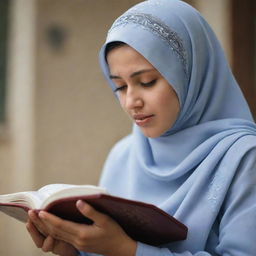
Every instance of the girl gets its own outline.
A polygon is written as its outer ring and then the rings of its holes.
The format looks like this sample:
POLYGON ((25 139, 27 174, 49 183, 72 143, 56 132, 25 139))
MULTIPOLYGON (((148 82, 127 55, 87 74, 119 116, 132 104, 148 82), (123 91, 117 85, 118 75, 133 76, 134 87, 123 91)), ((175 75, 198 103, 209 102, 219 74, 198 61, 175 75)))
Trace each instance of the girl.
POLYGON ((105 77, 123 109, 134 122, 133 132, 117 143, 111 151, 104 167, 100 185, 106 187, 112 194, 155 204, 188 226, 188 236, 186 240, 155 247, 130 239, 114 220, 81 201, 76 202, 78 209, 86 216, 93 219, 94 223, 91 227, 66 221, 42 211, 37 216, 33 211, 29 212, 30 219, 27 227, 36 245, 44 251, 51 251, 62 256, 85 255, 128 256, 210 256, 218 255, 233 256, 251 256, 255 254, 256 216, 256 128, 246 102, 229 68, 219 43, 210 27, 197 11, 182 1, 174 0, 148 0, 131 8, 114 22, 108 34, 107 39, 100 52, 100 63, 105 77))

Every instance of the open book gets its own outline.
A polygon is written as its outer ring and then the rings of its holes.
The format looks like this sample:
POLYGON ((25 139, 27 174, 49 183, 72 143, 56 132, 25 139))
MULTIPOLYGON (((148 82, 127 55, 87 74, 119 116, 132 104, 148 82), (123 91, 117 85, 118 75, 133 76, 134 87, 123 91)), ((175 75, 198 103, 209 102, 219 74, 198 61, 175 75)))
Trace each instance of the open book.
POLYGON ((153 245, 160 245, 174 241, 186 239, 187 233, 187 227, 170 215, 153 205, 138 201, 131 200, 109 195, 105 189, 96 186, 88 185, 51 184, 50 184, 43 187, 37 191, 31 191, 0 195, 0 211, 21 221, 26 222, 28 217, 27 212, 30 209, 44 210, 56 215, 64 219, 80 223, 92 224, 92 221, 81 214, 76 207, 77 200, 81 199, 87 202, 97 210, 108 215, 116 221, 125 231, 134 240, 153 245))

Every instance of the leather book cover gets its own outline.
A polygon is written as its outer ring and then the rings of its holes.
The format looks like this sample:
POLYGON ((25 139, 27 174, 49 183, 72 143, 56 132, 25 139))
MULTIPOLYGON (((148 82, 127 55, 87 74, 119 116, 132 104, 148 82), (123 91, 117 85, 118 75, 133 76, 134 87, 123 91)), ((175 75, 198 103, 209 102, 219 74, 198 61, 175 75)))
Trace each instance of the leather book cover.
POLYGON ((174 241, 182 240, 186 239, 187 233, 187 227, 176 219, 157 207, 156 206, 138 201, 130 200, 106 194, 97 194, 95 195, 90 195, 82 197, 73 197, 61 199, 54 202, 47 206, 46 210, 64 219, 82 223, 92 224, 91 220, 85 218, 77 209, 75 204, 77 200, 81 199, 87 202, 97 210, 108 215, 118 222, 119 224, 132 239, 151 245, 159 245, 168 243, 174 241))

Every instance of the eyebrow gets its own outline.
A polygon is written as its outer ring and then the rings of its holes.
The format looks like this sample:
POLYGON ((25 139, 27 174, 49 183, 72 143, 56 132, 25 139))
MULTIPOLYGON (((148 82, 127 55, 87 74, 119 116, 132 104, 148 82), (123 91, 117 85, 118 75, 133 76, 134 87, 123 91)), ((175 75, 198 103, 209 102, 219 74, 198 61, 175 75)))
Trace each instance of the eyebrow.
MULTIPOLYGON (((131 78, 135 76, 139 75, 143 73, 149 72, 155 69, 144 69, 142 70, 141 70, 134 72, 130 75, 130 79, 131 78)), ((114 75, 111 75, 110 73, 109 78, 112 79, 122 79, 122 77, 114 75)))

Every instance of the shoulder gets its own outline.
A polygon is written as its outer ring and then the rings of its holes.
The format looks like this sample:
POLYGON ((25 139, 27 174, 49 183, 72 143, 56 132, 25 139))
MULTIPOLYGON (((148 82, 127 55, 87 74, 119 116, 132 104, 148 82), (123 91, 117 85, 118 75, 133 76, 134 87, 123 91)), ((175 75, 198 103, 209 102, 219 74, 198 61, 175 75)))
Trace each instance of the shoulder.
POLYGON ((255 192, 254 193, 256 197, 255 183, 256 185, 256 146, 255 144, 249 148, 250 144, 248 139, 246 147, 244 144, 237 143, 238 146, 236 152, 234 153, 232 158, 230 158, 230 165, 231 167, 234 162, 236 171, 231 183, 229 190, 233 192, 231 193, 237 194, 239 190, 240 191, 246 191, 251 190, 253 187, 255 192))
POLYGON ((224 155, 222 160, 225 164, 231 168, 235 168, 233 169, 236 170, 236 177, 246 173, 248 174, 252 174, 251 171, 254 170, 254 174, 252 175, 256 175, 256 136, 252 135, 245 135, 236 140, 229 148, 224 155))
POLYGON ((127 135, 129 136, 126 136, 120 140, 113 146, 108 155, 104 165, 104 169, 111 167, 114 165, 118 165, 118 164, 123 162, 126 160, 130 150, 131 146, 131 135, 127 135))
POLYGON ((117 154, 119 156, 120 156, 127 153, 130 149, 131 143, 131 134, 130 134, 121 139, 116 143, 114 145, 111 149, 110 151, 107 159, 112 158, 114 155, 116 159, 117 154))
POLYGON ((124 137, 113 146, 108 155, 103 167, 102 174, 100 180, 100 185, 105 187, 107 183, 108 184, 112 184, 112 177, 116 177, 116 176, 122 167, 128 159, 129 151, 130 151, 131 139, 131 135, 127 135, 129 136, 124 137))
POLYGON ((256 148, 256 136, 254 135, 245 135, 240 137, 233 143, 232 143, 230 147, 227 151, 227 153, 239 158, 239 159, 243 159, 249 157, 254 157, 256 156, 255 152, 256 148))

